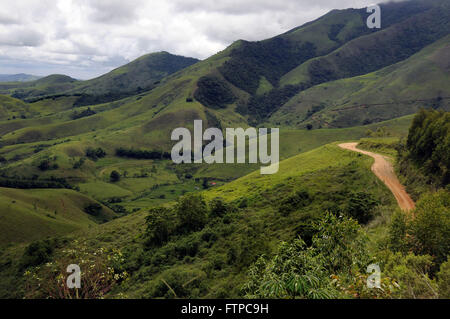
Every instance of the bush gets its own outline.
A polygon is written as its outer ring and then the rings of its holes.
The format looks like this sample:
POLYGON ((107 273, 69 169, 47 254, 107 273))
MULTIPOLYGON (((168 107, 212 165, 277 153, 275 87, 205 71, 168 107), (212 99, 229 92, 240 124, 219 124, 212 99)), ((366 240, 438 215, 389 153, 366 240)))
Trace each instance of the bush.
POLYGON ((77 169, 81 168, 85 161, 85 158, 81 158, 73 164, 73 169, 77 169))
POLYGON ((343 274, 342 278, 347 277, 351 280, 369 263, 367 240, 362 234, 361 228, 354 220, 346 218, 340 218, 328 213, 313 226, 315 234, 312 241, 312 246, 308 247, 302 239, 297 239, 289 243, 281 243, 277 253, 274 257, 269 259, 262 257, 251 267, 248 274, 249 280, 244 287, 245 297, 256 298, 301 298, 320 299, 336 297, 339 295, 338 289, 332 285, 331 278, 338 278, 337 274, 343 274))
POLYGON ((302 190, 296 192, 292 195, 283 200, 281 204, 280 205, 279 211, 283 216, 287 216, 290 212, 294 211, 302 207, 304 207, 310 204, 311 200, 309 193, 306 191, 302 190))
POLYGON ((437 293, 438 289, 435 280, 431 279, 429 275, 433 267, 433 258, 428 255, 417 256, 411 253, 404 255, 400 253, 390 254, 385 262, 383 273, 388 276, 395 279, 399 288, 393 295, 394 298, 421 299, 438 298, 437 293))
POLYGON ((93 149, 95 148, 88 148, 85 153, 87 157, 94 161, 95 161, 106 156, 106 152, 101 148, 93 149))
POLYGON ((439 290, 439 297, 441 298, 450 299, 450 258, 448 257, 447 256, 447 261, 441 264, 440 270, 438 274, 437 274, 439 290))
POLYGON ((207 213, 208 213, 206 204, 202 196, 197 194, 189 194, 184 196, 179 199, 176 205, 176 213, 179 221, 178 230, 181 234, 182 233, 197 231, 201 230, 205 225, 207 221, 207 213))
POLYGON ((371 194, 363 192, 352 192, 349 197, 344 209, 346 214, 351 217, 358 221, 359 223, 364 225, 368 223, 373 217, 373 209, 380 204, 371 194))
POLYGON ((158 207, 156 208, 152 208, 149 212, 149 214, 146 218, 146 224, 147 226, 145 234, 147 246, 160 246, 169 240, 169 237, 173 232, 176 226, 176 219, 172 210, 164 207, 158 207))
POLYGON ((50 161, 47 158, 46 160, 42 160, 38 166, 38 167, 41 171, 45 171, 51 169, 50 161))
POLYGON ((408 220, 404 213, 398 213, 393 215, 389 233, 389 246, 394 251, 399 251, 405 253, 412 250, 415 254, 433 256, 433 262, 438 266, 445 261, 450 250, 450 192, 443 190, 434 193, 424 194, 417 203, 414 215, 414 219, 408 220))
POLYGON ((100 215, 102 211, 102 207, 101 205, 97 203, 92 203, 94 204, 90 204, 84 207, 84 211, 88 214, 96 217, 100 215))
POLYGON ((56 256, 54 261, 48 262, 45 266, 35 267, 28 270, 24 273, 25 285, 25 298, 34 299, 101 299, 117 285, 128 277, 128 273, 123 270, 124 259, 121 252, 115 249, 108 249, 100 248, 95 251, 83 244, 77 242, 77 246, 72 249, 65 249, 56 256), (67 270, 68 265, 73 264, 75 260, 81 270, 81 287, 73 289, 67 287, 66 280, 68 275, 67 270))
POLYGON ((116 156, 122 157, 126 157, 140 159, 158 159, 156 160, 165 159, 170 159, 171 157, 170 153, 156 150, 140 150, 130 149, 120 148, 116 150, 116 156))
POLYGON ((57 245, 57 242, 54 240, 44 240, 38 241, 33 242, 26 247, 23 255, 21 259, 21 268, 24 269, 32 267, 38 266, 49 261, 50 261, 53 252, 57 245))
POLYGON ((405 156, 410 158, 428 174, 432 175, 440 182, 441 186, 447 185, 450 181, 450 154, 448 150, 450 149, 450 112, 447 112, 422 109, 414 118, 408 136, 406 146, 409 153, 405 156))
POLYGON ((210 203, 210 216, 213 217, 223 217, 227 212, 231 210, 231 209, 230 205, 225 202, 222 198, 218 197, 215 197, 210 203))
POLYGON ((110 175, 110 181, 114 183, 119 181, 121 176, 120 177, 120 173, 114 170, 113 170, 110 175))
POLYGON ((445 261, 450 250, 450 192, 445 190, 441 190, 435 193, 425 195, 418 201, 414 220, 411 223, 411 233, 413 249, 417 254, 427 254, 435 257, 435 261, 438 265, 445 261))

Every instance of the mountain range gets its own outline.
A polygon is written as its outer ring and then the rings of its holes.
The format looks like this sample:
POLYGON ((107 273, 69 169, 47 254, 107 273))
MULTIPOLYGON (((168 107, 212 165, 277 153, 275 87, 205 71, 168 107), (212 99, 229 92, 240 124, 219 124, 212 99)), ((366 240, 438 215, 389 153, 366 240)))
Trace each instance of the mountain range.
MULTIPOLYGON (((207 200, 220 197, 242 209, 239 214, 232 213, 217 235, 213 226, 198 233, 175 235, 181 248, 166 247, 147 258, 145 267, 134 260, 128 265, 138 277, 151 277, 151 286, 145 286, 136 279, 123 289, 132 296, 164 297, 169 294, 156 280, 164 275, 176 277, 177 269, 191 276, 207 276, 212 288, 200 287, 187 296, 202 297, 238 296, 239 292, 229 286, 240 279, 259 253, 271 251, 278 241, 311 231, 306 222, 323 211, 351 205, 345 201, 356 194, 349 189, 353 184, 362 192, 365 188, 386 210, 395 206, 392 196, 370 173, 370 160, 337 148, 336 142, 372 137, 386 138, 390 147, 406 136, 415 113, 423 107, 450 112, 450 3, 446 0, 411 0, 382 4, 382 29, 369 29, 366 24, 368 14, 365 9, 334 10, 319 18, 275 37, 260 41, 236 41, 222 51, 202 61, 165 52, 151 53, 95 79, 81 81, 65 75, 52 75, 33 80, 30 76, 0 78, 0 112, 0 245, 13 245, 8 254, 21 254, 24 244, 51 236, 78 234, 88 243, 117 246, 136 251, 149 209, 159 205, 171 205, 183 194, 204 191, 207 200), (174 165, 164 154, 170 153, 172 129, 179 127, 192 128, 195 119, 202 119, 207 127, 280 127, 280 175, 265 178, 253 172, 260 166, 252 164, 211 165, 199 164, 174 165), (316 199, 301 199, 311 211, 278 219, 278 211, 269 204, 301 187, 308 187, 316 199), (165 268, 158 265, 165 253, 177 256, 165 268), (219 237, 217 246, 207 234, 209 230, 219 237), (235 256, 226 255, 232 245, 235 256), (220 273, 227 267, 232 268, 230 273, 220 273), (188 242, 196 243, 193 249, 188 242)), ((11 281, 0 281, 0 296, 5 295, 11 281)), ((0 268, 0 278, 10 276, 9 272, 0 268)))

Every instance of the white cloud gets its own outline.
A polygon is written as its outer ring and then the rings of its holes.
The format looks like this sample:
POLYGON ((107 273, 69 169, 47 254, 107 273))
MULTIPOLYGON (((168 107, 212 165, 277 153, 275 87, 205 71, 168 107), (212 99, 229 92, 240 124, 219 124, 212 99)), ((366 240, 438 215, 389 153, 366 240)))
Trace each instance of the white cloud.
POLYGON ((237 39, 259 40, 277 35, 318 17, 333 9, 353 7, 363 7, 373 3, 373 0, 223 0, 214 1, 192 0, 54 0, 0 0, 0 73, 32 72, 38 70, 40 75, 45 75, 56 71, 80 78, 97 76, 149 52, 163 51, 200 58, 205 58, 223 49, 237 39))

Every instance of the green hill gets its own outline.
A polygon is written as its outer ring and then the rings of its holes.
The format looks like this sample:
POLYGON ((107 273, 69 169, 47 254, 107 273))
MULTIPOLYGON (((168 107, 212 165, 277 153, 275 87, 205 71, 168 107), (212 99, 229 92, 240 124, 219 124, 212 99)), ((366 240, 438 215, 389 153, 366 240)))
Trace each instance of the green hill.
MULTIPOLYGON (((261 254, 273 256, 280 241, 290 241, 299 235, 312 246, 315 223, 330 212, 338 216, 356 218, 370 238, 370 253, 387 244, 387 228, 396 205, 392 194, 370 171, 372 158, 340 149, 336 142, 365 139, 363 145, 380 146, 386 154, 395 155, 402 139, 406 137, 414 114, 421 105, 448 110, 449 64, 449 1, 413 1, 383 4, 383 30, 369 30, 364 22, 368 14, 362 9, 334 10, 319 19, 267 40, 252 42, 241 40, 203 61, 177 56, 164 52, 149 54, 96 79, 82 82, 60 74, 25 83, 0 83, 0 121, 0 244, 5 246, 0 253, 0 297, 15 295, 23 297, 22 255, 26 244, 51 236, 68 238, 68 242, 58 243, 44 260, 65 261, 68 254, 107 252, 103 248, 120 249, 124 255, 124 262, 114 266, 130 275, 109 296, 164 298, 178 297, 201 298, 243 297, 242 284, 248 280, 247 272, 261 254), (195 119, 202 119, 205 127, 280 127, 280 173, 268 176, 259 174, 259 164, 195 164, 175 165, 167 156, 173 144, 169 137, 174 128, 185 127, 191 130, 195 119)), ((357 273, 340 280, 362 279, 363 274, 357 273)), ((27 247, 41 246, 51 245, 41 241, 27 247)), ((342 292, 342 298, 355 296, 349 292, 342 292)))
POLYGON ((30 101, 34 101, 51 96, 58 97, 62 95, 78 97, 73 104, 74 106, 97 104, 111 101, 153 89, 157 85, 159 80, 181 69, 182 69, 199 61, 196 59, 173 55, 166 52, 160 52, 145 55, 100 77, 85 81, 78 81, 67 76, 61 75, 51 75, 32 82, 14 84, 10 83, 0 84, 0 93, 8 93, 17 98, 30 101))
POLYGON ((4 121, 18 119, 25 117, 29 114, 29 106, 22 101, 5 95, 0 95, 0 121, 4 121))
POLYGON ((0 187, 0 245, 3 246, 7 244, 18 243, 25 243, 44 238, 67 234, 81 229, 91 227, 101 222, 111 220, 116 214, 103 205, 97 215, 90 215, 85 212, 85 207, 97 203, 91 199, 72 190, 47 190, 41 189, 27 190, 4 188, 0 187))
MULTIPOLYGON (((204 229, 198 231, 175 236, 171 242, 149 249, 142 250, 147 212, 142 211, 113 221, 98 227, 79 232, 75 236, 78 247, 86 247, 91 253, 100 248, 105 249, 111 247, 122 249, 126 262, 125 269, 131 276, 126 283, 112 294, 122 293, 127 297, 155 298, 160 297, 171 298, 170 292, 163 286, 161 278, 167 281, 176 291, 178 297, 215 298, 238 297, 243 283, 247 277, 245 272, 259 254, 271 254, 280 240, 288 240, 300 233, 307 238, 308 223, 322 216, 325 209, 337 209, 345 207, 355 192, 362 191, 385 207, 391 207, 395 201, 393 197, 383 185, 370 171, 371 159, 341 149, 334 145, 327 145, 280 162, 281 168, 280 173, 272 176, 262 176, 257 172, 244 177, 222 187, 208 191, 204 195, 208 202, 216 196, 222 196, 228 205, 242 207, 234 211, 230 211, 223 217, 209 219, 204 229), (280 203, 287 201, 300 190, 308 192, 308 200, 303 204, 283 211, 279 209, 280 203), (183 290, 177 287, 190 280, 195 280, 183 290), (195 281, 197 275, 201 280, 195 281), (197 289, 200 283, 202 289, 197 289)), ((67 235, 70 243, 62 249, 71 249, 71 235, 67 235)), ((0 276, 7 272, 0 272, 0 276)), ((55 256, 61 255, 58 251, 55 256)))
POLYGON ((371 73, 356 77, 329 82, 313 87, 298 94, 271 116, 270 122, 285 126, 304 127, 311 123, 315 127, 345 127, 372 123, 413 113, 422 107, 432 107, 438 109, 449 110, 450 104, 449 100, 450 66, 448 62, 450 53, 450 36, 446 36, 427 47, 411 57, 403 61, 371 73))

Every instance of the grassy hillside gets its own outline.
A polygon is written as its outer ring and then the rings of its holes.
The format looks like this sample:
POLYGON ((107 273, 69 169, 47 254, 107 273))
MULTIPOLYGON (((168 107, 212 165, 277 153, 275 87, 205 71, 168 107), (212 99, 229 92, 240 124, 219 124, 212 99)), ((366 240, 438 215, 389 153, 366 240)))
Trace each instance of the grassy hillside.
POLYGON ((0 120, 1 122, 5 121, 18 119, 29 116, 30 114, 29 106, 25 103, 20 100, 12 98, 8 96, 4 95, 0 95, 0 120))
MULTIPOLYGON (((11 177, 17 176, 29 180, 38 175, 40 179, 63 178, 74 186, 78 186, 81 192, 98 200, 105 201, 116 197, 121 198, 121 205, 129 210, 147 208, 156 204, 174 200, 184 193, 203 190, 205 179, 208 186, 213 182, 220 185, 254 171, 259 171, 260 164, 189 164, 177 166, 169 160, 154 160, 136 159, 116 156, 116 151, 119 147, 152 150, 151 145, 138 140, 127 142, 122 134, 114 134, 115 140, 111 140, 111 131, 107 129, 50 141, 44 141, 6 146, 0 149, 0 154, 6 161, 0 166, 0 172, 11 177), (100 147, 106 152, 106 157, 94 160, 86 156, 86 151, 89 147, 93 148, 100 147), (57 165, 57 169, 41 170, 38 166, 44 161, 49 161, 50 165, 57 165), (122 177, 119 182, 110 182, 111 171, 118 171, 122 177), (82 161, 81 167, 75 166, 82 161)), ((282 160, 300 153, 306 152, 325 144, 335 141, 356 140, 366 136, 369 130, 376 132, 380 128, 384 128, 384 133, 394 137, 405 137, 411 121, 411 116, 389 121, 365 126, 342 129, 296 130, 281 130, 280 141, 280 155, 282 160)), ((170 153, 170 146, 160 148, 170 153)))
POLYGON ((10 245, 14 243, 25 243, 51 236, 58 236, 67 234, 74 231, 93 226, 100 222, 111 220, 116 214, 108 208, 103 206, 98 215, 94 216, 85 212, 85 207, 95 203, 93 200, 72 190, 46 190, 42 189, 28 190, 4 188, 0 188, 0 246, 10 245))
POLYGON ((189 58, 173 55, 166 52, 160 52, 145 55, 100 77, 91 80, 85 81, 74 91, 86 94, 95 95, 100 95, 115 92, 133 92, 146 91, 154 87, 156 82, 169 75, 198 62, 199 60, 193 58, 189 58))
POLYGON ((271 122, 282 125, 306 127, 310 123, 315 127, 342 127, 365 124, 376 122, 416 112, 421 107, 430 107, 448 110, 450 93, 448 87, 450 80, 449 74, 450 37, 446 36, 406 60, 372 73, 352 78, 334 81, 319 85, 302 92, 294 97, 275 113, 271 117, 271 122))
MULTIPOLYGON (((362 140, 362 147, 376 148, 388 155, 395 155, 393 148, 407 135, 414 113, 421 105, 448 110, 449 56, 449 18, 448 1, 415 1, 383 4, 383 30, 370 30, 365 26, 366 10, 335 10, 320 18, 276 37, 259 42, 237 41, 226 49, 203 61, 176 56, 164 52, 147 55, 96 79, 81 82, 60 74, 25 83, 0 83, 0 109, 0 245, 6 246, 0 253, 0 296, 24 296, 24 278, 15 276, 28 268, 46 277, 54 273, 45 268, 32 268, 52 260, 49 268, 74 258, 95 259, 102 265, 115 267, 120 279, 108 297, 157 297, 243 297, 242 284, 249 279, 247 271, 261 255, 274 256, 280 241, 290 241, 299 235, 311 246, 314 238, 316 223, 329 213, 359 221, 359 229, 370 237, 367 254, 386 246, 390 216, 397 208, 392 194, 370 171, 372 158, 340 149, 337 142, 362 140), (173 145, 170 136, 173 128, 184 127, 192 130, 195 119, 203 119, 203 127, 280 127, 280 164, 278 175, 260 175, 260 164, 193 164, 175 165, 167 156, 173 145), (119 249, 125 260, 110 266, 111 258, 101 259, 107 248, 119 249), (45 256, 33 256, 35 247, 49 249, 45 256), (63 241, 41 241, 48 236, 65 237, 63 241), (30 264, 26 262, 31 256, 39 260, 30 264)), ((41 290, 25 296, 41 297, 46 294, 41 290)), ((355 294, 344 292, 338 296, 351 297, 355 294)), ((339 274, 331 271, 325 278, 339 274)))
POLYGON ((145 55, 100 77, 86 81, 78 81, 67 76, 61 75, 51 75, 38 80, 25 83, 10 83, 0 84, 0 93, 9 94, 17 98, 30 101, 35 101, 50 96, 60 97, 61 95, 70 96, 76 96, 77 98, 74 102, 74 106, 79 106, 103 103, 116 100, 150 90, 156 86, 161 79, 179 70, 198 62, 196 59, 173 55, 166 52, 160 52, 145 55))
POLYGON ((166 280, 175 289, 178 297, 236 297, 241 295, 240 289, 246 277, 246 270, 259 254, 272 252, 279 240, 288 240, 300 233, 306 236, 309 223, 322 215, 326 209, 332 210, 346 207, 350 194, 362 190, 387 207, 393 205, 394 199, 383 185, 370 171, 371 159, 339 149, 336 145, 328 145, 281 162, 282 173, 271 176, 261 176, 258 172, 244 177, 222 187, 205 192, 204 196, 208 200, 221 195, 230 206, 241 207, 222 218, 211 218, 204 229, 195 232, 174 236, 171 242, 149 250, 143 247, 146 211, 141 211, 80 233, 76 235, 78 246, 89 247, 89 252, 101 248, 115 247, 124 251, 126 263, 123 268, 132 276, 112 293, 123 293, 128 297, 174 297, 160 279, 166 280), (300 190, 308 191, 309 200, 303 205, 281 212, 279 206, 300 190), (194 281, 182 290, 177 286, 192 279, 194 281))
MULTIPOLYGON (((331 53, 310 60, 284 75, 281 81, 282 85, 304 83, 319 84, 341 78, 345 78, 368 73, 403 60, 416 53, 421 49, 448 34, 450 30, 449 18, 450 14, 450 8, 448 4, 442 3, 436 7, 432 5, 439 3, 431 1, 428 7, 422 8, 424 10, 411 14, 407 10, 408 18, 396 20, 395 25, 384 25, 381 31, 359 37, 350 41, 331 53), (385 50, 388 46, 390 50, 385 50)), ((395 15, 399 13, 398 8, 386 6, 382 9, 395 15)), ((408 2, 401 5, 402 10, 407 6, 413 5, 423 6, 424 2, 408 2)))

